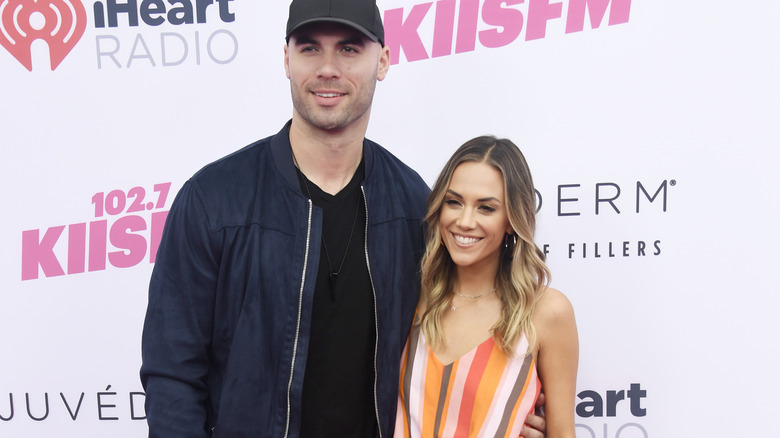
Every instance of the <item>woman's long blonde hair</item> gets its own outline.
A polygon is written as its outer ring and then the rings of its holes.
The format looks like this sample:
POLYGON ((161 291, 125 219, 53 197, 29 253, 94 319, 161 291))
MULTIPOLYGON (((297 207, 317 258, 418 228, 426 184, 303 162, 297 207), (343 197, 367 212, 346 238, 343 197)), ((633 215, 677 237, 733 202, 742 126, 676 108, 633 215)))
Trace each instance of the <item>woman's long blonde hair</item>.
POLYGON ((446 164, 436 182, 428 199, 426 220, 428 227, 426 251, 422 261, 422 282, 421 297, 426 308, 421 317, 422 330, 431 346, 442 341, 441 316, 449 309, 453 290, 455 266, 441 238, 439 220, 444 199, 455 169, 463 162, 478 162, 490 165, 497 169, 503 177, 507 215, 515 236, 506 236, 509 244, 502 246, 501 257, 495 283, 502 303, 501 317, 491 329, 494 337, 503 350, 509 354, 516 354, 513 349, 521 334, 525 333, 529 343, 528 355, 536 343, 536 333, 531 318, 537 298, 549 281, 550 273, 545 263, 544 253, 534 243, 536 205, 535 192, 530 170, 523 155, 517 146, 508 139, 498 139, 492 136, 481 136, 468 141, 459 148, 446 164), (516 236, 517 245, 511 245, 516 236))

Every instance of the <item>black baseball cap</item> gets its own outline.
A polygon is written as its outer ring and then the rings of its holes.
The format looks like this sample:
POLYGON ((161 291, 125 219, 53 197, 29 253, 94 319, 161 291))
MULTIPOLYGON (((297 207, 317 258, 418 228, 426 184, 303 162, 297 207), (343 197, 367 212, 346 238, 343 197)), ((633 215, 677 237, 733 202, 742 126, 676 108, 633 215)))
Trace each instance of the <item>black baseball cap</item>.
POLYGON ((374 0, 293 0, 290 5, 285 39, 289 40, 291 34, 300 27, 310 23, 319 22, 332 22, 344 24, 361 32, 372 41, 378 42, 384 46, 384 30, 379 10, 374 0))

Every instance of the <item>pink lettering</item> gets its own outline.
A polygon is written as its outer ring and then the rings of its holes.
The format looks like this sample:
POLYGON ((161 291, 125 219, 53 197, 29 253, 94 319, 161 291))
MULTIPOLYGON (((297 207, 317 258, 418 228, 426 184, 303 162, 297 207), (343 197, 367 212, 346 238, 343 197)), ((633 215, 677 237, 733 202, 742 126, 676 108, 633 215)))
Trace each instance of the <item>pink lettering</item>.
POLYGON ((160 243, 165 222, 168 215, 168 211, 154 212, 151 218, 151 225, 150 248, 149 259, 150 263, 154 263, 156 260, 156 256, 160 243))
POLYGON ((146 230, 146 222, 142 217, 134 215, 120 217, 112 226, 110 232, 110 241, 113 246, 122 250, 108 253, 108 259, 111 265, 120 268, 125 268, 134 266, 141 262, 146 255, 147 243, 144 237, 133 232, 146 230))
POLYGON ((403 8, 394 9, 385 11, 384 18, 384 22, 386 38, 386 45, 390 49, 391 57, 391 64, 397 64, 400 60, 400 54, 402 46, 408 62, 410 62, 429 58, 427 52, 418 33, 418 29, 420 25, 433 3, 425 3, 413 6, 405 22, 403 19, 403 8))
POLYGON ((546 23, 551 19, 560 18, 562 15, 562 3, 550 3, 549 0, 529 0, 526 36, 526 41, 544 38, 546 33, 546 23))
POLYGON ((453 55, 453 38, 455 38, 455 53, 475 51, 478 39, 482 47, 493 48, 506 46, 519 39, 525 27, 525 41, 545 38, 548 21, 563 18, 563 9, 567 7, 565 33, 581 31, 584 26, 586 9, 593 29, 599 27, 609 6, 609 25, 627 23, 630 15, 631 0, 535 0, 437 0, 431 41, 423 41, 420 34, 420 28, 433 3, 428 2, 413 6, 404 21, 404 8, 386 10, 384 16, 386 43, 391 53, 391 64, 399 64, 402 50, 408 62, 429 59, 426 47, 431 47, 431 58, 453 55), (512 6, 527 4, 527 11, 512 6), (457 13, 457 36, 455 30, 457 13))
POLYGON ((67 274, 75 274, 105 270, 109 262, 113 267, 124 268, 135 266, 143 261, 149 250, 149 263, 154 263, 168 213, 164 208, 170 190, 171 182, 154 184, 154 192, 158 194, 157 201, 145 199, 146 190, 139 186, 131 188, 127 193, 121 190, 110 190, 107 196, 102 192, 96 193, 92 198, 92 203, 95 207, 95 217, 102 217, 105 213, 114 216, 132 211, 144 212, 159 209, 151 213, 151 223, 149 240, 147 246, 147 234, 138 232, 146 231, 148 218, 136 215, 132 215, 111 219, 112 223, 105 219, 68 225, 67 243, 58 244, 66 225, 47 228, 42 238, 40 229, 23 231, 22 236, 22 280, 38 279, 42 270, 44 277, 67 275, 63 268, 67 260, 67 274), (60 261, 55 250, 58 245, 67 247, 66 260, 60 261), (109 253, 109 241, 115 250, 109 253))
POLYGON ((89 272, 98 271, 106 269, 107 237, 107 220, 102 220, 100 221, 95 221, 90 223, 89 243, 89 272))
POLYGON ((39 274, 39 266, 47 277, 64 275, 65 273, 54 252, 54 247, 66 226, 58 226, 49 228, 44 235, 43 239, 39 240, 40 230, 33 230, 23 231, 22 240, 22 280, 38 279, 39 274))
POLYGON ((631 0, 570 0, 567 16, 566 29, 566 33, 578 32, 583 30, 584 26, 586 5, 590 16, 591 27, 594 29, 599 27, 606 11, 607 5, 610 4, 610 17, 608 23, 610 25, 620 24, 628 22, 630 13, 631 0))
POLYGON ((482 9, 482 15, 484 23, 494 26, 501 26, 503 30, 494 29, 484 30, 479 33, 479 40, 483 46, 491 48, 496 48, 505 46, 513 42, 520 34, 523 28, 524 17, 521 11, 514 9, 501 7, 504 5, 510 6, 524 3, 524 0, 486 0, 482 9))
POLYGON ((73 224, 68 227, 68 274, 82 273, 85 272, 86 246, 86 223, 81 223, 77 224, 73 224))
POLYGON ((479 18, 479 0, 461 0, 459 11, 458 29, 455 53, 461 53, 475 50, 477 29, 479 18))
POLYGON ((441 0, 436 3, 435 22, 434 28, 432 57, 448 56, 452 54, 452 46, 454 31, 455 12, 456 6, 456 0, 441 0))

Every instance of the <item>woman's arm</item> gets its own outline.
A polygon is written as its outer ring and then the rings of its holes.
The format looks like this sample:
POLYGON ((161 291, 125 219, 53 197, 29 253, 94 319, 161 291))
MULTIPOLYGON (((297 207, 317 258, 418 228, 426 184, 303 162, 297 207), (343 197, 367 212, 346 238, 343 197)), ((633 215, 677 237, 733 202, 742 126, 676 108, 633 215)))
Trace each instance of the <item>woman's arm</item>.
POLYGON ((537 334, 538 349, 537 358, 537 367, 545 396, 545 411, 547 435, 550 438, 574 438, 575 393, 579 351, 577 330, 573 308, 566 296, 556 289, 548 288, 542 294, 534 312, 533 319, 537 334))

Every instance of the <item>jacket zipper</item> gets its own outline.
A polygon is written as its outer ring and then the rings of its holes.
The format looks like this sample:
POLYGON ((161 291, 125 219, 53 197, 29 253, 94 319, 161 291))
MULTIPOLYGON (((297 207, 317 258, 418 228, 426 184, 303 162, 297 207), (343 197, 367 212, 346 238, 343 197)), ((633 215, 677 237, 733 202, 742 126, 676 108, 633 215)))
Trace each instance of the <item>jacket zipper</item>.
POLYGON ((291 390, 294 374, 294 369, 297 353, 297 346, 299 338, 302 310, 303 293, 305 284, 310 245, 313 204, 309 198, 308 202, 309 206, 305 251, 301 280, 299 291, 299 296, 297 322, 291 361, 290 375, 287 387, 287 414, 285 431, 284 436, 286 438, 289 436, 290 423, 291 419, 291 390))
POLYGON ((365 208, 366 217, 364 237, 364 249, 367 269, 369 276, 374 302, 375 332, 374 367, 374 400, 375 412, 377 423, 377 429, 379 433, 379 437, 382 438, 382 434, 381 423, 379 414, 378 399, 378 379, 377 360, 378 350, 379 330, 378 323, 377 298, 369 258, 368 247, 369 217, 367 199, 364 186, 361 184, 361 190, 365 208))

